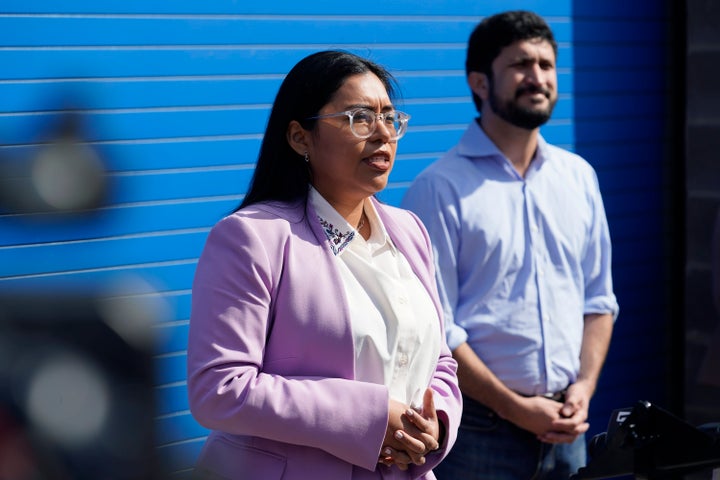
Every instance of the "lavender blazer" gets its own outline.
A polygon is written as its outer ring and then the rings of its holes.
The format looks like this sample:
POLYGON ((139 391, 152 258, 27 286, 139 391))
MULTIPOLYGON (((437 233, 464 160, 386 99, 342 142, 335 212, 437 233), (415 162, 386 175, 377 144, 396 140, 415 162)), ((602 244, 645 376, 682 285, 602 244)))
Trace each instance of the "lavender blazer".
MULTIPOLYGON (((256 204, 224 218, 211 231, 197 266, 193 288, 188 353, 188 389, 191 412, 199 423, 212 430, 197 461, 197 469, 215 478, 286 479, 434 479, 431 469, 441 461, 454 443, 463 406, 456 376, 456 364, 444 341, 431 384, 435 406, 448 434, 440 451, 427 456, 427 464, 404 471, 376 464, 387 428, 389 390, 383 385, 354 381, 354 348, 349 311, 339 272, 325 236, 312 206, 279 204, 256 204)), ((433 298, 443 328, 428 235, 418 218, 409 212, 373 201, 389 235, 433 298)))

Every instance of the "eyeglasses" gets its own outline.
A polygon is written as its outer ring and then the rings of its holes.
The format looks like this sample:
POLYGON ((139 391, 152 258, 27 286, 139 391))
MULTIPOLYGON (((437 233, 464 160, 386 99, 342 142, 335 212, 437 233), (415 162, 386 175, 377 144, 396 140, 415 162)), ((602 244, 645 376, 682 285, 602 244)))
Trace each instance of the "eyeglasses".
POLYGON ((377 129, 378 119, 383 122, 383 124, 390 134, 390 140, 399 140, 406 132, 410 115, 399 111, 390 111, 381 113, 377 113, 367 108, 356 108, 346 111, 309 117, 308 120, 345 116, 348 117, 352 133, 358 138, 365 139, 373 135, 377 129))

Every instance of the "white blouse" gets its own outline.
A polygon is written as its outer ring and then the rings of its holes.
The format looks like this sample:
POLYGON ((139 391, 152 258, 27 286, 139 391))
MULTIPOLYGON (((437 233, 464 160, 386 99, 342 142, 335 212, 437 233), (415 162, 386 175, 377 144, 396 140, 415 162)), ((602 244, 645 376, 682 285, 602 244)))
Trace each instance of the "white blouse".
POLYGON ((371 201, 366 200, 364 208, 371 227, 371 235, 367 241, 312 187, 310 200, 328 237, 338 265, 351 317, 355 351, 355 379, 362 381, 383 384, 388 387, 391 398, 415 407, 421 407, 423 396, 435 370, 440 350, 441 332, 436 309, 431 298, 400 251, 392 243, 371 201))

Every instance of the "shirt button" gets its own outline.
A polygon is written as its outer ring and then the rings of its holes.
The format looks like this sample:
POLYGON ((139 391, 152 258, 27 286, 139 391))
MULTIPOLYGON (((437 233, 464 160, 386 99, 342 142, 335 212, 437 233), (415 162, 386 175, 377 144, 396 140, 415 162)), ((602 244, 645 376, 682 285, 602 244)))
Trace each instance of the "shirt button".
POLYGON ((400 296, 398 299, 399 303, 402 304, 406 304, 408 301, 406 297, 404 296, 400 296))
POLYGON ((399 365, 403 367, 405 367, 408 363, 408 355, 405 353, 401 353, 399 356, 399 365))
POLYGON ((538 227, 536 225, 532 225, 531 228, 532 233, 537 233, 538 231, 538 227))
POLYGON ((548 322, 549 320, 549 316, 547 315, 543 315, 543 317, 542 317, 544 322, 548 322))

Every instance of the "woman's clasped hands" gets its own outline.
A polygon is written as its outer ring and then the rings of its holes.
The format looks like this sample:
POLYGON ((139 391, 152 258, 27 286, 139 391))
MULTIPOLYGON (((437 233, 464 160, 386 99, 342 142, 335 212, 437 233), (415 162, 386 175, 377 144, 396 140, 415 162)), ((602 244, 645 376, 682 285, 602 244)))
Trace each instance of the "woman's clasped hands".
POLYGON ((389 466, 395 464, 402 470, 407 470, 411 464, 423 465, 427 454, 440 448, 440 438, 441 428, 434 405, 432 389, 428 388, 424 393, 422 410, 414 409, 400 402, 390 399, 388 425, 383 445, 379 457, 379 463, 389 466))

